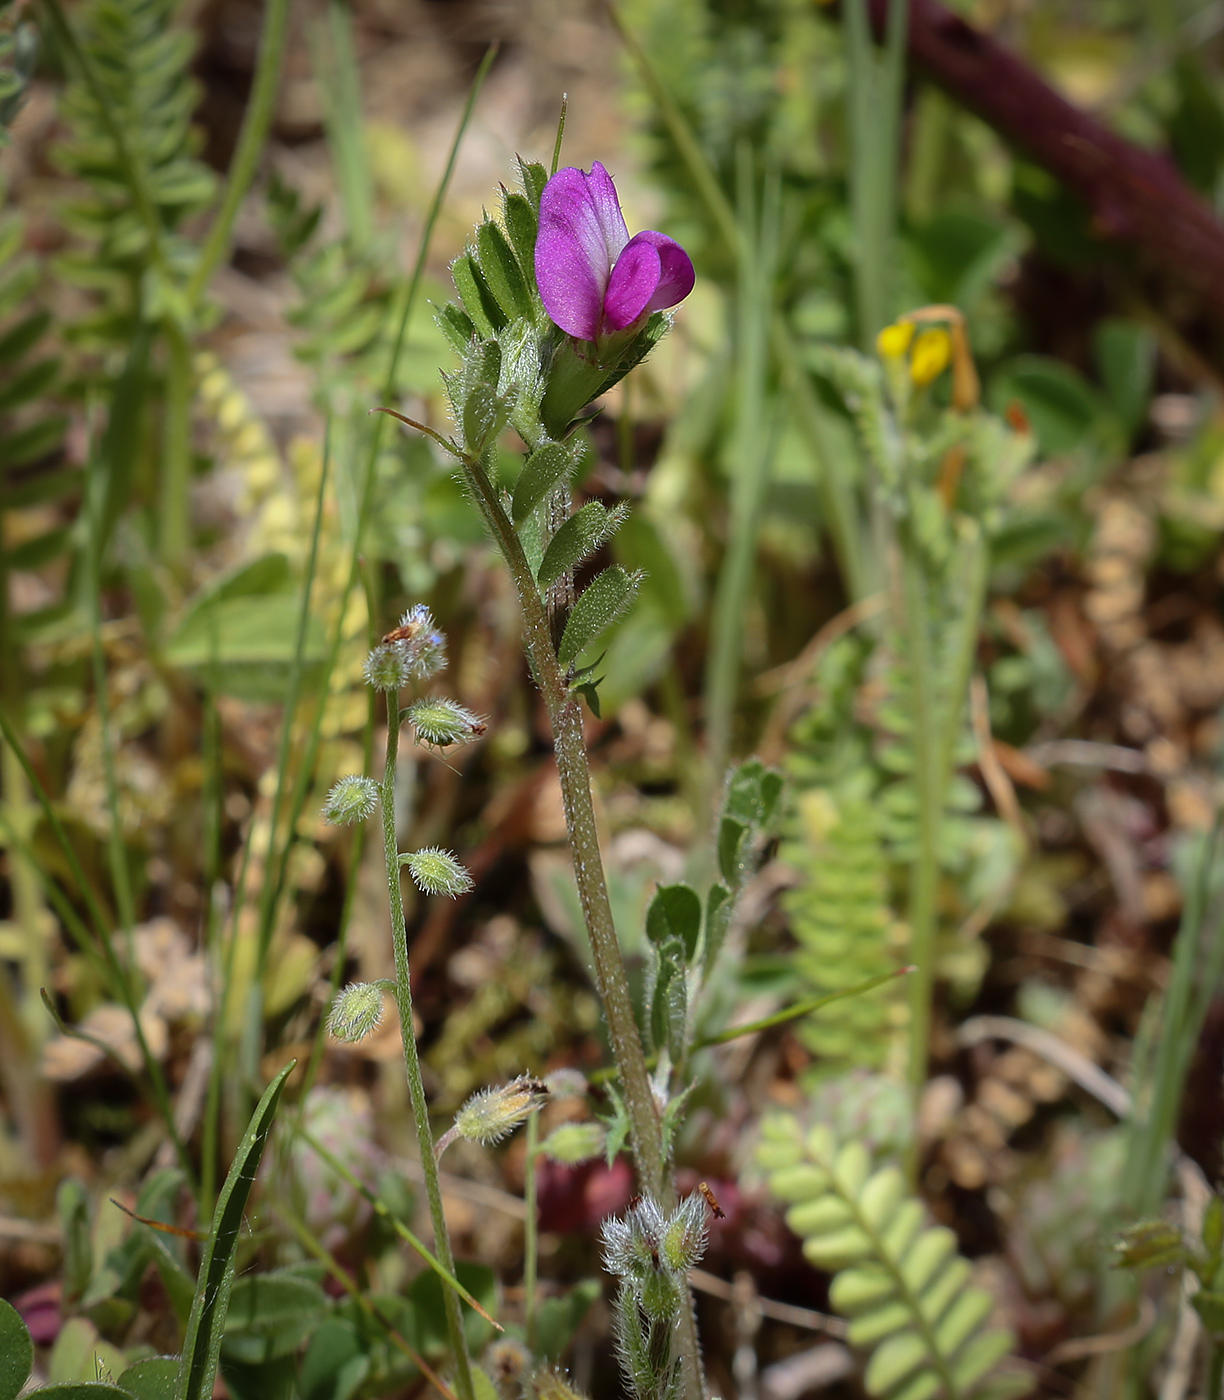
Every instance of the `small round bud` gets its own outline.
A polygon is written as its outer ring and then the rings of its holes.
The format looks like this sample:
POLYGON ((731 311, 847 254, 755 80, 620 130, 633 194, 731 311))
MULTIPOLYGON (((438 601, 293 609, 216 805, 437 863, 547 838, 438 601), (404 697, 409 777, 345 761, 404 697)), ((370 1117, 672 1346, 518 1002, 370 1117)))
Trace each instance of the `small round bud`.
POLYGON ((367 820, 377 807, 380 794, 378 784, 368 777, 348 774, 333 785, 326 798, 322 810, 323 819, 331 825, 348 825, 367 820))
POLYGON ((355 983, 341 990, 334 1000, 328 1020, 328 1032, 336 1039, 346 1043, 355 1043, 364 1039, 377 1029, 382 1020, 384 1001, 382 985, 375 983, 355 983))
POLYGON ((446 698, 423 698, 415 701, 405 709, 404 716, 414 728, 418 742, 437 748, 469 742, 484 732, 485 726, 480 718, 456 702, 446 698))
POLYGON ((414 882, 423 893, 434 895, 445 895, 452 898, 470 891, 474 886, 474 881, 469 873, 453 854, 440 848, 430 847, 411 853, 401 854, 400 863, 407 867, 414 882))
POLYGON ((540 1081, 524 1076, 520 1076, 503 1086, 480 1091, 470 1097, 457 1114, 453 1130, 458 1136, 487 1145, 497 1142, 545 1105, 548 1099, 548 1088, 540 1081))
POLYGON ((385 643, 375 647, 369 654, 363 667, 365 680, 375 689, 386 692, 397 691, 407 684, 413 674, 405 648, 393 643, 385 643))
POLYGON ((585 1096, 589 1087, 586 1077, 579 1071, 571 1067, 564 1067, 553 1071, 543 1077, 554 1100, 569 1097, 581 1098, 585 1096))
POLYGON ((606 1132, 600 1124, 595 1122, 572 1122, 565 1123, 554 1129, 540 1146, 541 1153, 555 1161, 567 1165, 575 1165, 603 1155, 606 1145, 606 1132))

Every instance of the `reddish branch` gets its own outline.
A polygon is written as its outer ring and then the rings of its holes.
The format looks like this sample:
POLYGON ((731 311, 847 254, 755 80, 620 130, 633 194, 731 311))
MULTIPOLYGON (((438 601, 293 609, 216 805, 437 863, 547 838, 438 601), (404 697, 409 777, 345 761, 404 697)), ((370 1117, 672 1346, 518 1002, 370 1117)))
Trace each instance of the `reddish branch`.
MULTIPOLYGON (((1224 324, 1224 228, 1204 201, 1183 181, 1169 160, 1126 141, 1059 95, 1019 57, 933 0, 910 0, 908 39, 909 57, 946 91, 1076 193, 1089 207, 1094 231, 1103 239, 1133 246, 1151 264, 1198 298, 1203 310, 1218 323, 1224 324)), ((880 32, 889 0, 869 0, 872 21, 880 32)))

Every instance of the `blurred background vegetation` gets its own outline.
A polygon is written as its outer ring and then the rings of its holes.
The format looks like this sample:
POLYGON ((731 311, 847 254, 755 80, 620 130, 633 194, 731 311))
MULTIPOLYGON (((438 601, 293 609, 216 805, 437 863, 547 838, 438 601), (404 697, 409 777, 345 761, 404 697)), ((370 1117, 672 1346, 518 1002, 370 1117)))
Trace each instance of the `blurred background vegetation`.
MULTIPOLYGON (((702 861, 713 790, 728 760, 758 753, 788 779, 780 817, 733 925, 709 1029, 836 990, 907 960, 911 862, 930 824, 915 794, 914 683, 884 615, 889 569, 861 404, 837 366, 901 314, 934 303, 963 314, 985 404, 1026 446, 1010 478, 989 454, 958 502, 990 538, 984 603, 966 620, 971 702, 946 721, 955 771, 936 815, 930 1054, 915 1125, 904 1108, 906 993, 902 982, 700 1058, 678 1162, 721 1192, 700 1310, 715 1393, 776 1400, 861 1381, 844 1343, 819 1338, 829 1279, 802 1255, 751 1156, 765 1102, 918 1160, 916 1183, 1011 1329, 1034 1390, 1189 1394, 1197 1337, 1175 1278, 1107 1276, 1111 1232, 1166 1205, 1165 1150, 1175 1143, 1172 1218, 1193 1235, 1224 1162, 1219 865, 1210 835, 1220 804, 1224 693, 1224 6, 1189 0, 973 0, 948 13, 916 0, 890 49, 872 35, 887 5, 798 0, 450 0, 3 1, 0 20, 0 719, 0 1289, 30 1325, 42 1379, 80 1381, 179 1346, 182 1241, 136 1229, 107 1199, 184 1228, 207 1214, 263 1084, 296 1056, 286 1091, 302 1124, 407 1221, 420 1195, 396 1029, 345 1047, 322 1032, 335 986, 392 973, 377 843, 321 824, 321 795, 383 742, 360 663, 410 602, 428 601, 450 638, 449 692, 486 718, 487 734, 455 757, 401 759, 404 838, 462 851, 476 889, 445 907, 406 892, 422 1049, 439 1115, 492 1081, 603 1060, 546 721, 522 660, 515 598, 445 460, 368 409, 383 403, 442 426, 451 349, 432 312, 452 295, 447 267, 521 156, 547 163, 568 92, 563 164, 608 166, 633 228, 662 228, 692 253, 699 282, 652 359, 601 401, 578 499, 634 504, 608 555, 647 574, 638 604, 610 638, 589 739, 621 943, 640 974, 650 893, 702 861)), ((325 1297, 286 1218, 258 1209, 241 1268, 294 1267, 318 1292, 292 1302, 275 1344, 239 1309, 224 1372, 232 1395, 398 1395, 425 1382, 365 1311, 327 1295, 329 1326, 373 1329, 310 1362, 325 1297), (289 1356, 288 1391, 258 1367, 289 1356)), ((625 1162, 541 1160, 538 1181, 550 1347, 597 1396, 613 1393, 593 1236, 633 1190, 625 1162)), ((277 1195, 425 1356, 441 1349, 440 1293, 361 1194, 287 1133, 263 1168, 277 1195)), ((525 1143, 452 1150, 448 1204, 469 1288, 510 1317, 520 1307, 525 1143)), ((598 1110, 599 1092, 553 1105, 548 1126, 598 1110)), ((952 586, 931 625, 961 626, 952 586)), ((930 387, 932 412, 949 404, 947 374, 930 387)))

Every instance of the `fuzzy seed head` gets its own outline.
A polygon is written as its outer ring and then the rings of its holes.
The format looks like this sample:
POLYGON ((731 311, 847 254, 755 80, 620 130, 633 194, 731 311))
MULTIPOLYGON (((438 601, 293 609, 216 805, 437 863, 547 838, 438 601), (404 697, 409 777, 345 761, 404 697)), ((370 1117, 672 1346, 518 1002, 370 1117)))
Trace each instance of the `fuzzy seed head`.
POLYGON ((502 1139, 544 1105, 548 1099, 548 1088, 540 1081, 524 1076, 520 1076, 503 1086, 479 1091, 470 1097, 457 1114, 454 1126, 458 1136, 489 1146, 502 1139))
POLYGON ((322 809, 322 816, 327 823, 334 825, 348 825, 367 820, 376 809, 379 797, 379 787, 372 779, 358 775, 349 775, 336 782, 329 792, 322 809))
POLYGON ((363 670, 367 683, 377 690, 394 693, 406 685, 412 676, 409 660, 404 648, 397 643, 384 643, 375 647, 368 655, 363 670))
POLYGON ((381 1023, 384 1003, 382 987, 376 983, 355 983, 341 990, 333 1003, 328 1022, 329 1033, 336 1039, 346 1043, 360 1042, 375 1031, 381 1023))
POLYGON ((415 852, 399 856, 401 863, 407 867, 414 882, 423 893, 431 895, 443 895, 454 898, 471 890, 474 886, 474 881, 467 870, 452 853, 436 847, 428 847, 415 852))
POLYGON ((454 701, 443 697, 418 699, 406 708, 405 717, 412 725, 419 743, 438 748, 470 742, 484 731, 484 723, 479 717, 454 701))
POLYGON ((403 648, 412 676, 422 680, 429 679, 446 666, 446 637, 437 627, 430 610, 425 604, 415 604, 404 613, 397 627, 383 640, 403 648))

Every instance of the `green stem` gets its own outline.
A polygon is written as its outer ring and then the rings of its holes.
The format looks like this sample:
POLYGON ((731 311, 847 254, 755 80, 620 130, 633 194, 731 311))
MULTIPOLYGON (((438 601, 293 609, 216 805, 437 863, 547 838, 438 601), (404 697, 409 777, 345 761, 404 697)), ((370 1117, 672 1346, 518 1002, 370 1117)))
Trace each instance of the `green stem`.
MULTIPOLYGON (((413 1020, 411 981, 395 819, 396 773, 400 723, 398 695, 392 692, 387 696, 388 714, 385 769, 381 797, 381 812, 396 975, 396 997, 400 1020, 405 1067, 433 1229, 435 1253, 444 1270, 453 1275, 454 1263, 445 1216, 413 1020)), ((456 1367, 456 1387, 461 1400, 473 1400, 473 1382, 458 1299, 450 1289, 442 1289, 448 1333, 456 1367)))
MULTIPOLYGON (((656 1106, 608 894, 597 833, 580 702, 571 694, 553 645, 546 608, 520 540, 482 463, 468 459, 463 464, 475 500, 505 560, 519 597, 528 659, 548 709, 577 887, 592 953, 594 980, 603 1005, 630 1123, 630 1141, 642 1188, 668 1212, 675 1206, 677 1195, 663 1146, 660 1116, 656 1106)), ((686 1395, 697 1400, 705 1393, 691 1292, 678 1324, 678 1345, 684 1358, 686 1395)))
POLYGON ((255 75, 242 126, 231 162, 221 207, 211 227, 186 291, 189 308, 196 310, 214 271, 228 254, 234 225, 241 203, 253 179, 273 117, 284 54, 290 0, 265 0, 262 31, 255 75))
POLYGON ((931 1019, 939 871, 939 838, 964 703, 970 679, 985 596, 988 558, 982 533, 975 521, 961 520, 959 544, 967 559, 955 593, 963 600, 955 625, 948 656, 942 659, 948 679, 942 688, 937 677, 941 668, 932 651, 929 584, 920 550, 906 531, 902 537, 902 608, 914 706, 915 779, 919 825, 918 846, 911 878, 910 901, 911 958, 917 969, 910 983, 909 1081, 916 1096, 926 1079, 931 1019))
POLYGON ((537 1321, 538 1231, 537 1169, 539 1138, 539 1115, 534 1113, 527 1120, 526 1132, 525 1184, 524 1201, 526 1212, 524 1247, 524 1284, 527 1345, 534 1355, 536 1344, 537 1321))
POLYGON ((168 318, 164 324, 167 349, 167 368, 162 470, 159 475, 158 526, 159 558, 178 579, 186 574, 189 558, 190 532, 190 486, 192 459, 190 435, 193 374, 190 340, 182 326, 168 318))
POLYGON ((902 541, 902 608, 913 705, 914 771, 917 801, 918 845, 912 870, 909 901, 910 957, 917 969, 909 983, 910 1007, 908 1078, 916 1100, 926 1078, 931 1015, 939 843, 939 832, 943 811, 943 795, 938 778, 939 739, 936 728, 935 689, 930 632, 930 614, 927 581, 917 547, 907 538, 902 541))

